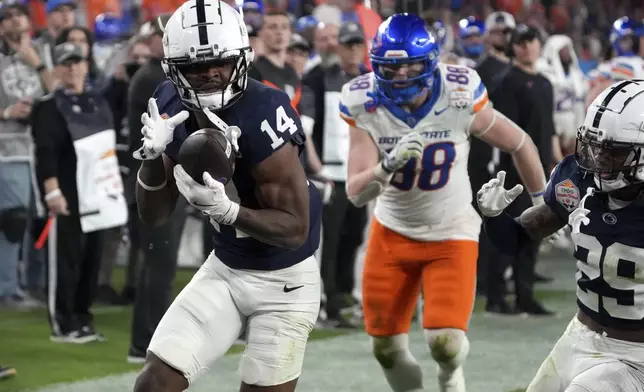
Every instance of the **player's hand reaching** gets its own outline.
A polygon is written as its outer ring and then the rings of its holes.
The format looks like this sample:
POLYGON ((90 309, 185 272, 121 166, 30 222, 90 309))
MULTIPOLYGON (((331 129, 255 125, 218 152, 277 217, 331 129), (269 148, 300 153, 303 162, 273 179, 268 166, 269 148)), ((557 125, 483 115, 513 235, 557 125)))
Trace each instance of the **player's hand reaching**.
POLYGON ((425 145, 425 139, 423 135, 418 132, 412 132, 402 137, 390 152, 387 154, 382 162, 382 166, 384 170, 390 173, 394 172, 404 167, 411 158, 421 159, 425 145))
POLYGON ((238 154, 239 148, 238 143, 238 139, 241 135, 241 129, 236 126, 229 126, 218 116, 207 108, 204 108, 203 111, 209 120, 222 131, 223 131, 230 142, 231 142, 234 152, 238 154))
POLYGON ((504 187, 506 173, 503 171, 499 171, 496 178, 491 180, 482 186, 482 187, 477 193, 477 203, 482 214, 488 217, 493 217, 497 216, 523 192, 523 185, 518 184, 510 190, 506 190, 504 187))
POLYGON ((236 221, 240 205, 230 200, 226 194, 224 185, 220 182, 213 179, 211 175, 206 172, 203 175, 203 180, 205 185, 201 185, 190 176, 181 165, 174 166, 174 175, 178 189, 191 205, 196 208, 216 222, 225 225, 230 225, 236 221))
POLYGON ((184 110, 170 118, 166 119, 160 116, 155 98, 150 98, 148 105, 148 113, 143 113, 141 117, 141 121, 143 125, 141 132, 143 136, 143 146, 138 150, 134 152, 133 157, 139 160, 152 160, 158 158, 164 152, 166 147, 172 140, 175 127, 184 122, 189 116, 188 112, 184 110))

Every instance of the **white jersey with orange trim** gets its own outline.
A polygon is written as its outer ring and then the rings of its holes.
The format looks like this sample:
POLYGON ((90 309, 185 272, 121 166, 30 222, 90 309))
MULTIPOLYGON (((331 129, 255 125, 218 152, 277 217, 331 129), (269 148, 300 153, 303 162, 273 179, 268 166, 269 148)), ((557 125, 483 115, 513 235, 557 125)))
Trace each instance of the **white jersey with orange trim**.
POLYGON ((621 56, 611 59, 611 80, 617 81, 631 79, 644 79, 644 59, 638 56, 621 56))
POLYGON ((431 95, 426 104, 411 114, 395 105, 386 103, 374 107, 375 76, 371 73, 356 78, 343 86, 340 107, 341 117, 352 126, 368 132, 382 153, 392 149, 401 137, 410 132, 419 131, 426 137, 426 144, 421 162, 411 161, 402 169, 395 173, 390 184, 376 200, 375 215, 382 225, 411 239, 422 241, 435 241, 458 239, 479 241, 480 218, 471 205, 472 195, 467 168, 469 149, 469 128, 475 114, 488 105, 487 91, 476 71, 466 67, 439 63, 439 76, 435 78, 431 95))

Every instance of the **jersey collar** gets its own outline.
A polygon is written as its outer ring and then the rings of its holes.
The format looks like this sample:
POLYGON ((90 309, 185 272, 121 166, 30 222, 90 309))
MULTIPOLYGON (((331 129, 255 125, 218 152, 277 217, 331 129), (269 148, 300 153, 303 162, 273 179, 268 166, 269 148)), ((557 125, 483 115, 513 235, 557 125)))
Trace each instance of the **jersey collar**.
POLYGON ((425 103, 420 107, 410 113, 391 102, 385 102, 384 105, 387 110, 399 120, 407 125, 411 128, 413 128, 424 118, 428 115, 440 96, 442 86, 440 74, 437 73, 434 77, 434 79, 429 96, 425 103))

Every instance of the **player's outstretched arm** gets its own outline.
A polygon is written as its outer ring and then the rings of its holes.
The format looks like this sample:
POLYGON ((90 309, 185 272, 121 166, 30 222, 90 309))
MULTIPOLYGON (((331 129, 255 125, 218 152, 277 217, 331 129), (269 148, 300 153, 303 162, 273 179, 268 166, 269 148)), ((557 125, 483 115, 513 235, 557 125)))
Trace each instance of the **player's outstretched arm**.
POLYGON ((526 185, 535 205, 543 202, 543 194, 546 186, 545 175, 537 148, 529 136, 513 122, 491 107, 487 106, 476 114, 472 122, 470 129, 471 134, 511 155, 522 181, 526 185))
POLYGON ((503 210, 523 192, 523 188, 520 184, 509 190, 504 189, 505 172, 500 171, 496 178, 489 181, 477 192, 477 202, 480 210, 484 216, 484 228, 489 239, 501 252, 512 255, 516 254, 525 242, 533 240, 546 238, 564 226, 565 222, 546 204, 536 205, 526 210, 517 218, 512 217, 503 210))
POLYGON ((383 168, 379 160, 379 150, 367 132, 361 129, 354 127, 350 127, 350 147, 348 159, 348 169, 347 194, 350 201, 355 205, 360 207, 366 204, 371 200, 375 199, 384 189, 391 179, 393 174, 386 172, 383 168))
POLYGON ((308 237, 309 227, 309 193, 306 175, 303 167, 299 159, 299 147, 289 143, 268 157, 253 169, 252 174, 257 183, 256 195, 262 208, 257 210, 241 206, 236 219, 232 225, 247 234, 265 243, 289 249, 297 249, 303 245, 308 237))
POLYGON ((166 222, 174 210, 179 193, 176 186, 172 172, 175 163, 163 153, 160 157, 152 160, 144 160, 139 170, 135 192, 137 205, 140 218, 146 224, 152 226, 159 226, 166 222))

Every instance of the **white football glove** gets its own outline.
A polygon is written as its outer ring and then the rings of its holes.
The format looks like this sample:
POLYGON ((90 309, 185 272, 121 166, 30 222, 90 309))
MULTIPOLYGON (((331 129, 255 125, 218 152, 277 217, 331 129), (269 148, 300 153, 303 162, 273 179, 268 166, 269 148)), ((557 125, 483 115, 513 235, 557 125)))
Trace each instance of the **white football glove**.
POLYGON ((477 203, 482 214, 488 217, 493 217, 497 216, 523 192, 523 185, 519 184, 507 191, 504 187, 506 173, 503 171, 499 171, 496 178, 491 180, 482 186, 482 187, 477 193, 477 203))
POLYGON ((240 206, 236 203, 230 200, 226 194, 224 185, 220 182, 215 180, 206 172, 203 173, 203 179, 205 186, 198 183, 189 175, 181 165, 174 166, 174 175, 178 189, 191 205, 196 208, 219 224, 230 225, 236 221, 240 206))
POLYGON ((148 104, 148 113, 143 113, 141 117, 141 121, 143 125, 141 132, 143 136, 143 146, 132 154, 134 158, 140 160, 152 160, 158 158, 165 151, 166 147, 172 140, 175 127, 184 122, 189 117, 189 113, 185 110, 168 119, 162 118, 159 113, 155 98, 150 98, 148 104))
POLYGON ((226 134, 225 135, 232 145, 235 153, 239 153, 238 139, 241 135, 241 131, 239 127, 235 126, 229 126, 219 117, 214 113, 207 108, 204 108, 203 111, 209 120, 222 131, 226 134))
POLYGON ((425 145, 425 137, 418 132, 411 132, 402 137, 389 153, 384 157, 382 164, 383 168, 390 173, 394 172, 404 167, 411 158, 421 159, 425 145))

